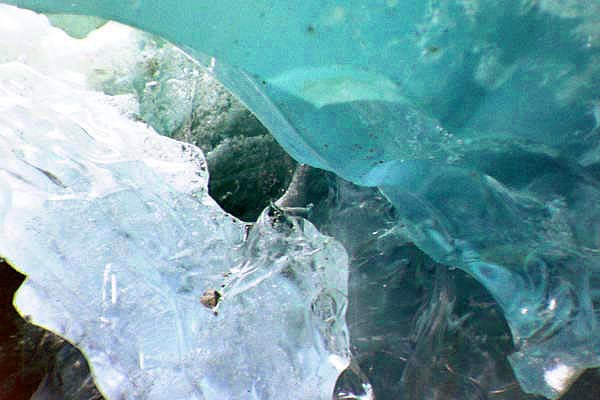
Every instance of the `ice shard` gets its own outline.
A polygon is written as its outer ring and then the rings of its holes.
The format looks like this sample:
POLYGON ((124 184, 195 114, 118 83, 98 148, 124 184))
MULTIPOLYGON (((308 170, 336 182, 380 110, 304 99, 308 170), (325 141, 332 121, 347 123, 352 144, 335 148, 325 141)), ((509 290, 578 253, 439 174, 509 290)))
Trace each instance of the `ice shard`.
POLYGON ((222 211, 208 195, 206 161, 198 148, 159 135, 142 123, 133 121, 113 104, 114 98, 83 88, 76 88, 41 74, 25 64, 16 62, 0 64, 0 154, 0 221, 0 254, 28 277, 14 299, 20 314, 74 343, 87 357, 96 383, 106 398, 183 399, 331 399, 337 377, 349 362, 348 338, 344 319, 347 281, 346 252, 336 241, 320 234, 309 222, 286 216, 277 207, 267 208, 252 228, 222 211))

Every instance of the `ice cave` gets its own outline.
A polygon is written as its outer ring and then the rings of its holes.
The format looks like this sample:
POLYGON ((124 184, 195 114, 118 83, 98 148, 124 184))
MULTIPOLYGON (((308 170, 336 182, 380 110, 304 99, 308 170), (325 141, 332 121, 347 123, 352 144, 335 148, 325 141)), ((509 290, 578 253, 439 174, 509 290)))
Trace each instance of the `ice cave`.
POLYGON ((291 400, 595 400, 600 398, 600 61, 600 2, 596 0, 259 0, 251 2, 235 0, 0 0, 0 155, 0 400, 291 400))

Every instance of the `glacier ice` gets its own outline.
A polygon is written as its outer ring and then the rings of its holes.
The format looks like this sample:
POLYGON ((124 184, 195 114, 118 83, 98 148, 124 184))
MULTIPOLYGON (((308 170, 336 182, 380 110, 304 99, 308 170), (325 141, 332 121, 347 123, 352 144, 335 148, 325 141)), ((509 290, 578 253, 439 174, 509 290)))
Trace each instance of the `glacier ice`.
POLYGON ((212 3, 155 0, 84 2, 57 0, 9 0, 5 2, 46 12, 87 14, 120 21, 160 35, 185 48, 195 58, 210 68, 261 120, 296 160, 329 170, 357 184, 378 187, 398 210, 398 229, 438 262, 463 269, 487 288, 502 309, 511 330, 517 351, 509 358, 524 390, 557 399, 584 369, 600 365, 598 319, 599 221, 599 174, 600 6, 597 1, 510 0, 452 1, 306 1, 301 4, 265 1, 248 3, 228 0, 212 3))
POLYGON ((87 358, 99 389, 109 398, 238 399, 331 398, 336 378, 348 362, 348 340, 344 318, 347 280, 346 253, 336 241, 320 234, 309 222, 281 215, 276 208, 268 208, 250 230, 241 222, 222 211, 207 194, 208 173, 203 155, 196 147, 162 137, 141 123, 132 121, 110 96, 69 85, 40 73, 24 63, 14 62, 0 64, 0 141, 1 219, 0 254, 28 277, 14 300, 21 314, 79 346, 87 358), (218 305, 210 310, 199 301, 206 290, 218 290, 222 297, 218 305))

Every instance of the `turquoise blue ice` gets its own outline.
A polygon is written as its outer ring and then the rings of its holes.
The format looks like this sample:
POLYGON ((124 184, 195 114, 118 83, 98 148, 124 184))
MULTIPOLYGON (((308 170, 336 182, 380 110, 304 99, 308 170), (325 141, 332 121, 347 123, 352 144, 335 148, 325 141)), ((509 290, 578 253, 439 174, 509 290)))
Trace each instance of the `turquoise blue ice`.
POLYGON ((448 0, 246 1, 155 0, 107 1, 16 0, 4 2, 45 12, 87 14, 120 21, 160 35, 186 49, 190 55, 209 67, 262 121, 282 145, 298 161, 329 170, 360 185, 377 186, 396 207, 401 218, 398 228, 435 260, 463 269, 483 284, 502 307, 518 351, 509 357, 523 390, 556 399, 586 367, 600 366, 600 335, 598 315, 600 304, 600 39, 600 5, 597 1, 513 0, 452 1, 448 0))

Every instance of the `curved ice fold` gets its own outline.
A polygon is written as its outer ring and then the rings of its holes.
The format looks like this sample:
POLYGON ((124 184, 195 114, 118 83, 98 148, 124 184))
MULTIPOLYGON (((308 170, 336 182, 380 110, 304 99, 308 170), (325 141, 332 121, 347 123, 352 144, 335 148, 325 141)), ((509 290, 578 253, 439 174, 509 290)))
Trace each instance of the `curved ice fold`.
POLYGON ((0 120, 0 221, 0 254, 28 277, 14 298, 17 309, 35 323, 56 332, 80 348, 88 360, 97 385, 107 398, 166 399, 290 399, 330 399, 338 375, 348 362, 348 340, 344 318, 347 280, 346 253, 337 242, 320 234, 310 223, 286 217, 274 209, 266 210, 244 241, 244 224, 223 212, 207 194, 208 174, 204 157, 196 147, 162 137, 141 123, 131 121, 112 105, 110 96, 71 87, 40 74, 28 66, 17 62, 0 65, 0 91, 4 100, 0 120), (204 292, 217 291, 220 296, 210 307, 200 301, 204 292))
POLYGON ((268 80, 273 86, 289 92, 295 96, 301 98, 319 108, 330 104, 351 102, 364 100, 397 102, 402 100, 397 86, 391 81, 385 77, 339 65, 335 65, 325 68, 310 68, 290 71, 268 80))

